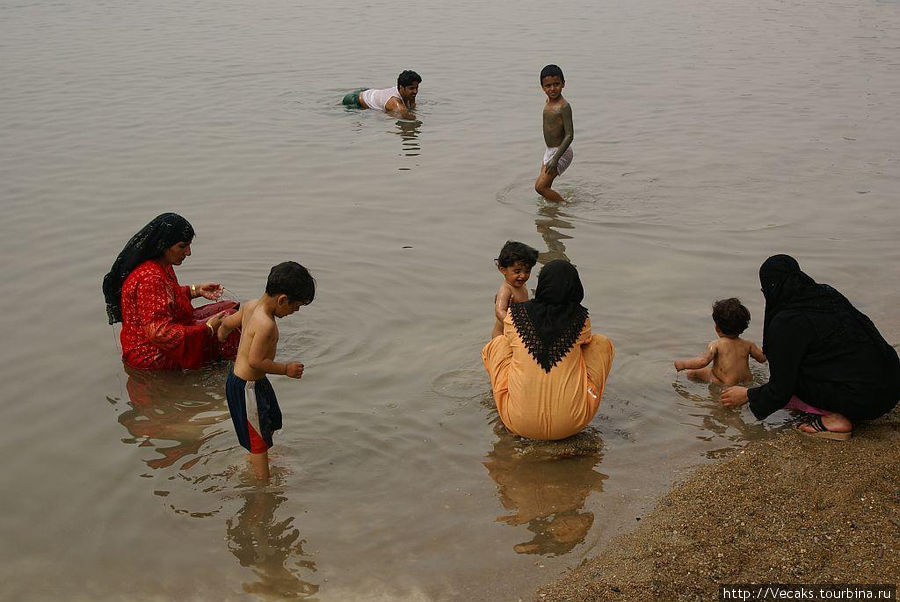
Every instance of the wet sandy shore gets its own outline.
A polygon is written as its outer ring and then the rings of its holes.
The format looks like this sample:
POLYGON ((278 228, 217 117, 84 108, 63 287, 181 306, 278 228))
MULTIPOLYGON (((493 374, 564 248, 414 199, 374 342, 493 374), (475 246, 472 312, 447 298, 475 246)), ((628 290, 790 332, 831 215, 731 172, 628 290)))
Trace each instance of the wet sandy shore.
POLYGON ((771 440, 755 442, 712 465, 701 467, 669 492, 635 530, 613 540, 598 557, 589 559, 560 579, 538 590, 535 600, 716 600, 722 583, 900 583, 900 409, 876 421, 858 424, 853 438, 847 442, 820 440, 787 431, 771 440))

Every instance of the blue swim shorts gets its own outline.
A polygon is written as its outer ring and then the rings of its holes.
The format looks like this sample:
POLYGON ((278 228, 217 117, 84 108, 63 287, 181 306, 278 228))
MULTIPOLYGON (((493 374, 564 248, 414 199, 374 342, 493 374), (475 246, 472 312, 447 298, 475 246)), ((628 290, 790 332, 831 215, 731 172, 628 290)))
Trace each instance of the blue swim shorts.
POLYGON ((282 428, 282 416, 274 390, 266 377, 256 381, 246 381, 236 376, 231 369, 226 382, 226 398, 236 434, 241 445, 251 453, 264 453, 273 445, 273 433, 282 428))

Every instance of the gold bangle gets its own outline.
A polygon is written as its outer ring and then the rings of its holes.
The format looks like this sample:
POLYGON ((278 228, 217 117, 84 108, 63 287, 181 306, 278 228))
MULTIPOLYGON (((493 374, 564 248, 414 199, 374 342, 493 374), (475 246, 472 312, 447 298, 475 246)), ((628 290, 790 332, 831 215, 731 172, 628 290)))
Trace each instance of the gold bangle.
POLYGON ((212 336, 213 334, 213 337, 216 333, 215 329, 213 327, 208 321, 206 324, 206 325, 209 329, 212 336))
POLYGON ((196 285, 192 284, 190 286, 191 297, 194 298, 196 298, 197 294, 196 293, 196 285))

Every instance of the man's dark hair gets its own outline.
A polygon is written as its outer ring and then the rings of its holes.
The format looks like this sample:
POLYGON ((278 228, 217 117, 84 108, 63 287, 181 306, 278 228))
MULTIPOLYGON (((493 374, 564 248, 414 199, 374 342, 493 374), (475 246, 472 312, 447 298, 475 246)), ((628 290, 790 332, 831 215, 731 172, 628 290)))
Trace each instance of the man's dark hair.
POLYGON ((403 70, 399 75, 397 79, 397 87, 407 87, 415 83, 421 83, 422 79, 420 75, 414 71, 410 70, 403 70))
POLYGON ((505 268, 513 266, 517 263, 522 263, 531 268, 536 264, 539 254, 537 250, 523 243, 514 241, 507 241, 501 250, 496 262, 499 267, 505 268))
POLYGON ((747 328, 751 317, 748 309, 736 298, 729 298, 713 302, 712 311, 712 316, 716 325, 722 333, 728 336, 738 336, 747 328))
POLYGON ((306 305, 312 302, 315 296, 315 281, 305 267, 293 261, 287 261, 274 266, 269 273, 265 291, 267 295, 274 297, 281 294, 285 294, 290 302, 299 302, 306 305))
POLYGON ((565 79, 562 71, 560 67, 554 64, 549 64, 544 67, 541 71, 540 76, 540 83, 543 84, 543 79, 546 77, 556 76, 559 77, 562 83, 565 83, 565 79))

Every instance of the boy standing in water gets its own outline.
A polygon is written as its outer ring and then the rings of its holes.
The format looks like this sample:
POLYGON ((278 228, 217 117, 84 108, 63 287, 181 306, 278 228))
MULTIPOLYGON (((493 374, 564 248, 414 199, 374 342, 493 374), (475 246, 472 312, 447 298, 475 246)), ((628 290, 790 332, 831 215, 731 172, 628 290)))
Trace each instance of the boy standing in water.
POLYGON ((573 156, 571 145, 574 135, 571 107, 562 95, 565 82, 562 70, 556 65, 551 64, 544 67, 540 74, 540 84, 548 99, 543 111, 543 133, 547 149, 544 155, 540 173, 535 183, 535 191, 548 200, 562 203, 563 197, 551 188, 554 179, 565 171, 572 162, 573 156))
POLYGON ((506 316, 509 306, 515 303, 528 301, 529 297, 525 284, 530 277, 530 273, 537 261, 539 254, 537 250, 521 242, 507 241, 502 249, 496 261, 498 269, 504 277, 504 281, 501 285, 495 297, 495 325, 492 334, 492 338, 503 334, 503 321, 506 316))
POLYGON ((275 318, 282 318, 296 312, 299 308, 312 302, 315 295, 315 281, 305 267, 295 262, 289 261, 276 265, 271 269, 264 294, 258 299, 243 304, 238 312, 227 317, 218 330, 218 339, 223 340, 238 326, 242 330, 236 360, 226 382, 226 393, 229 409, 240 444, 250 452, 250 461, 256 475, 261 480, 269 479, 268 449, 273 445, 272 436, 282 425, 282 417, 274 391, 266 375, 277 374, 300 379, 305 368, 300 362, 274 362, 279 334, 275 318))
POLYGON ((687 376, 693 380, 729 386, 751 381, 752 377, 749 368, 749 356, 761 364, 767 361, 761 349, 754 343, 743 339, 739 336, 748 326, 750 319, 750 313, 736 297, 714 302, 712 315, 715 325, 715 331, 720 338, 708 344, 706 352, 699 357, 674 361, 676 371, 688 369, 687 376), (714 362, 712 368, 707 367, 710 362, 714 362))

